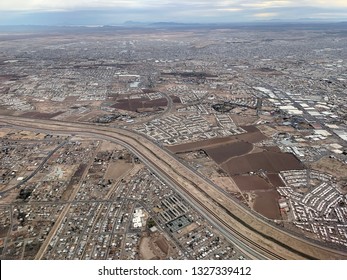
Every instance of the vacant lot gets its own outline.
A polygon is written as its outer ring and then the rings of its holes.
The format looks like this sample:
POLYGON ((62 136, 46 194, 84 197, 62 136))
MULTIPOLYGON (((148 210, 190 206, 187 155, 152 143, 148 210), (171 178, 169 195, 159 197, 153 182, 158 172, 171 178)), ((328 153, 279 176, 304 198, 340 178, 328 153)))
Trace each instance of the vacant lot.
POLYGON ((160 258, 155 253, 152 247, 152 242, 153 242, 152 238, 148 237, 145 237, 141 239, 140 245, 139 247, 141 259, 145 260, 158 259, 160 258))
POLYGON ((118 179, 125 173, 132 168, 133 165, 124 161, 118 160, 120 161, 118 161, 111 163, 110 164, 107 170, 104 178, 107 180, 110 179, 116 180, 118 179))
POLYGON ((13 131, 12 130, 8 128, 1 128, 0 134, 0 138, 1 138, 5 136, 9 133, 13 131))
POLYGON ((341 162, 336 159, 327 157, 323 157, 325 158, 322 158, 318 161, 312 164, 311 167, 313 169, 318 170, 325 173, 329 173, 339 179, 346 178, 347 178, 347 165, 341 162))
POLYGON ((167 255, 169 252, 169 248, 170 248, 168 244, 166 239, 162 236, 160 236, 155 242, 155 243, 164 254, 167 255))
POLYGON ((235 193, 239 192, 239 189, 235 182, 229 177, 218 177, 215 176, 211 177, 211 180, 219 186, 226 191, 230 193, 235 193))

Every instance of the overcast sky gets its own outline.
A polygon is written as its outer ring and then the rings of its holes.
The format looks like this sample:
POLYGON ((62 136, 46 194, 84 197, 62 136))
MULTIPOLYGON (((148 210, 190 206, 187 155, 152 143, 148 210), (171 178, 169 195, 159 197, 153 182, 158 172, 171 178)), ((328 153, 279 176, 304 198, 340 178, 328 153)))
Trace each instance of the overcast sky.
POLYGON ((347 0, 332 0, 328 1, 318 0, 281 0, 273 1, 251 0, 140 0, 0 0, 0 24, 114 24, 118 24, 127 21, 142 21, 146 22, 161 21, 192 22, 237 22, 278 19, 285 20, 310 19, 337 20, 347 20, 347 0))

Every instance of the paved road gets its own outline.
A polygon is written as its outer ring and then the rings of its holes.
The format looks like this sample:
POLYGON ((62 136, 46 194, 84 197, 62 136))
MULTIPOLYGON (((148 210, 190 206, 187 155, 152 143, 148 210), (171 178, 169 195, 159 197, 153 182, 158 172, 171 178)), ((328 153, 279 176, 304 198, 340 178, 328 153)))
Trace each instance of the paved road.
POLYGON ((276 228, 259 219, 243 207, 228 198, 198 174, 189 169, 180 162, 171 154, 155 145, 147 139, 135 133, 119 129, 114 129, 103 127, 98 127, 94 125, 60 122, 49 120, 36 120, 13 117, 0 117, 3 122, 14 125, 33 128, 38 131, 46 131, 89 136, 93 135, 96 138, 119 143, 125 146, 138 157, 153 171, 160 176, 163 181, 169 184, 185 197, 191 204, 196 209, 230 240, 249 255, 254 258, 323 258, 336 258, 347 259, 347 253, 334 250, 308 241, 289 234, 283 230, 276 228), (234 232, 241 234, 242 238, 234 232), (273 252, 272 256, 269 251, 273 252))

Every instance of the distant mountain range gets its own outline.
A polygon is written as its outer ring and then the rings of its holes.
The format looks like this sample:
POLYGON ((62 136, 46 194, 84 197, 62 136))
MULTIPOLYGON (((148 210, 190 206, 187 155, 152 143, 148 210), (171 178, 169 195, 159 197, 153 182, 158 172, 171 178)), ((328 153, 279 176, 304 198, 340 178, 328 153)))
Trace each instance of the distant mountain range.
POLYGON ((310 18, 306 19, 301 19, 297 21, 273 20, 268 20, 248 22, 216 23, 192 23, 170 22, 151 22, 127 21, 122 24, 94 25, 0 25, 0 32, 18 32, 20 31, 29 32, 66 31, 74 32, 78 31, 82 32, 87 31, 95 32, 98 30, 110 31, 118 29, 148 29, 152 28, 156 29, 161 28, 169 29, 200 28, 250 28, 261 29, 265 28, 267 29, 271 28, 276 29, 297 28, 301 28, 303 27, 311 29, 325 29, 336 28, 344 30, 347 29, 347 21, 335 22, 323 21, 319 21, 319 19, 313 19, 310 18))

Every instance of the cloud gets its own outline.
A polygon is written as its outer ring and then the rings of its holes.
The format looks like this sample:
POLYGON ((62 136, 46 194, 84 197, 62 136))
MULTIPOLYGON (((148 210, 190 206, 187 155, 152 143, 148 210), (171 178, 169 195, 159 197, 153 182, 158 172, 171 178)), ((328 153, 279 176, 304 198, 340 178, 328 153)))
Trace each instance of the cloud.
MULTIPOLYGON (((328 1, 314 0, 272 0, 192 0, 188 1, 184 0, 0 0, 0 11, 4 16, 0 15, 0 24, 7 24, 10 18, 22 19, 21 22, 24 22, 30 18, 31 22, 40 22, 36 24, 42 24, 43 20, 49 19, 49 16, 43 16, 44 13, 50 13, 52 19, 55 18, 59 22, 59 17, 65 22, 76 21, 71 14, 75 14, 81 24, 91 21, 102 24, 117 23, 128 20, 143 21, 171 21, 194 22, 214 22, 247 21, 277 18, 284 19, 311 18, 323 14, 325 18, 336 19, 346 19, 345 15, 347 12, 347 0, 332 0, 328 1), (35 14, 38 19, 35 19, 35 14)), ((53 24, 50 20, 48 24, 53 24)))
POLYGON ((253 15, 258 18, 273 18, 279 15, 276 13, 258 13, 253 15))
POLYGON ((53 10, 68 10, 104 8, 138 9, 151 9, 161 7, 161 8, 187 6, 204 8, 206 11, 210 6, 210 9, 224 8, 232 10, 234 9, 247 8, 251 9, 258 8, 292 7, 308 6, 315 7, 321 7, 325 8, 330 7, 343 7, 347 8, 347 0, 332 0, 328 1, 320 0, 275 0, 271 1, 267 0, 216 0, 212 1, 208 0, 192 0, 188 1, 184 0, 112 0, 32 0, 1 0, 0 5, 0 11, 18 11, 53 10))
POLYGON ((291 5, 293 1, 283 1, 280 0, 276 1, 251 1, 248 3, 240 4, 241 6, 251 8, 267 8, 282 7, 289 6, 291 5))

